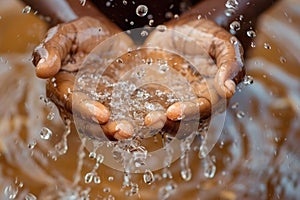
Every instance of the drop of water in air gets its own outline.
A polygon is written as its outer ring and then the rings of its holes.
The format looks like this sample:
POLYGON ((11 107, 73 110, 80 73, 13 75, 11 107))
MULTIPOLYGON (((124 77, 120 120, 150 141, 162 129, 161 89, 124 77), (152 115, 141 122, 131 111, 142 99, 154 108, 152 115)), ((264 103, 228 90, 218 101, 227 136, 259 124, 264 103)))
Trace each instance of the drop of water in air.
POLYGON ((254 80, 252 76, 248 75, 244 77, 243 80, 243 84, 246 85, 250 85, 254 83, 254 80))
POLYGON ((47 140, 51 137, 52 133, 52 131, 46 127, 43 127, 40 132, 40 137, 45 140, 47 140))
POLYGON ((86 182, 87 184, 92 182, 94 175, 94 174, 90 172, 86 174, 84 180, 85 180, 85 184, 86 182))
POLYGON ((164 25, 158 25, 157 28, 158 31, 163 32, 167 30, 167 27, 164 25))
POLYGON ((10 186, 6 186, 4 190, 4 195, 9 199, 15 199, 18 193, 18 187, 17 187, 13 185, 8 185, 10 186))
POLYGON ((37 200, 37 197, 34 195, 30 193, 29 193, 25 196, 25 200, 37 200))
POLYGON ((150 170, 146 170, 144 174, 143 175, 143 179, 145 183, 149 185, 153 183, 155 179, 153 174, 150 170))
POLYGON ((204 161, 204 176, 208 178, 213 178, 215 175, 216 171, 216 167, 212 160, 210 156, 206 156, 208 157, 205 157, 203 161, 204 161))
POLYGON ((148 32, 144 30, 141 32, 141 36, 143 37, 148 36, 148 32))
POLYGON ((264 43, 264 48, 267 49, 271 49, 271 45, 268 43, 264 43))
POLYGON ((280 57, 280 62, 282 63, 286 63, 287 61, 285 57, 281 56, 280 57))
POLYGON ((22 9, 22 13, 27 14, 29 14, 31 10, 31 7, 28 5, 27 5, 22 9))
POLYGON ((142 17, 146 16, 148 12, 148 7, 144 5, 140 5, 136 8, 136 12, 137 16, 142 17))
POLYGON ((152 19, 150 19, 149 22, 149 26, 152 26, 154 24, 154 20, 152 19))
POLYGON ((226 4, 225 2, 225 7, 229 9, 236 9, 234 10, 238 9, 238 4, 239 4, 237 0, 227 0, 226 4))
POLYGON ((230 30, 233 34, 239 30, 240 30, 240 22, 236 21, 233 21, 230 25, 230 30))
POLYGON ((241 119, 245 117, 245 113, 243 111, 239 110, 239 112, 238 110, 236 114, 237 118, 241 119))
POLYGON ((256 36, 256 32, 253 30, 248 30, 246 33, 248 37, 253 38, 257 37, 256 36))

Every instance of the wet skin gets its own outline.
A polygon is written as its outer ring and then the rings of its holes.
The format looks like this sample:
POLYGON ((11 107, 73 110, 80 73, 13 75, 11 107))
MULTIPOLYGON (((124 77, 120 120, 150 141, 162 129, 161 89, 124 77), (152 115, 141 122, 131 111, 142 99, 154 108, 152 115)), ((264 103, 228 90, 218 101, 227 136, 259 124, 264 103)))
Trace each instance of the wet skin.
MULTIPOLYGON (((110 108, 97 101, 92 100, 88 95, 83 95, 80 103, 75 105, 72 101, 72 96, 74 81, 75 77, 80 65, 88 53, 96 46, 109 37, 121 31, 119 28, 101 16, 101 18, 84 17, 70 22, 61 24, 50 29, 47 34, 44 40, 34 51, 34 63, 36 67, 36 73, 39 78, 46 78, 55 77, 57 87, 53 87, 53 83, 48 80, 47 89, 47 95, 60 109, 67 116, 72 117, 74 109, 81 114, 86 119, 102 125, 105 134, 115 139, 122 139, 132 137, 134 133, 133 128, 131 123, 125 120, 110 121, 110 108), (67 94, 68 98, 64 98, 67 94)), ((165 24, 168 29, 175 29, 186 34, 191 34, 197 43, 204 47, 204 51, 215 63, 204 65, 204 69, 211 69, 214 82, 210 87, 206 87, 200 84, 194 84, 194 92, 200 98, 195 100, 187 102, 177 102, 165 108, 165 112, 155 112, 147 114, 145 120, 145 125, 150 126, 159 122, 160 126, 164 126, 172 123, 164 123, 168 120, 173 121, 181 120, 185 116, 193 115, 196 109, 201 112, 200 105, 207 110, 216 104, 220 97, 231 98, 235 90, 236 84, 240 82, 244 74, 243 65, 243 50, 238 40, 233 36, 213 22, 205 19, 198 20, 199 12, 192 10, 186 13, 178 20, 173 20, 165 24), (209 93, 210 97, 204 95, 209 93), (190 29, 194 31, 186 32, 190 29), (212 95, 217 97, 212 99, 212 95)), ((168 38, 172 38, 154 31, 150 35, 145 44, 149 42, 159 44, 161 48, 169 47, 168 38)), ((112 48, 119 48, 122 46, 132 45, 133 41, 124 33, 123 39, 112 44, 112 48)), ((202 54, 191 43, 188 54, 202 54)), ((181 52, 185 53, 186 46, 182 46, 181 52)), ((175 46, 181 45, 179 40, 179 44, 173 43, 175 46)), ((207 115, 202 115, 202 117, 207 117, 207 115)), ((195 7, 199 10, 199 6, 195 7)))

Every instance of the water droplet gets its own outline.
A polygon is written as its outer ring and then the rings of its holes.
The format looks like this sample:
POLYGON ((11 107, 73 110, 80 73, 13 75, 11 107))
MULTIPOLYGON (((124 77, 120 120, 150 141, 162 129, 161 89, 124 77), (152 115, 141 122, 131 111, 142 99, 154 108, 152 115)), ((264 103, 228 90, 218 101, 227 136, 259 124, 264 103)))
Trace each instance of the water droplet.
POLYGON ((41 139, 47 140, 51 137, 52 133, 52 131, 46 127, 43 127, 40 132, 40 135, 41 139))
POLYGON ((254 83, 254 78, 252 76, 248 75, 244 77, 243 80, 243 84, 247 86, 248 85, 250 85, 254 83))
POLYGON ((88 173, 86 174, 84 180, 85 180, 85 184, 86 182, 87 184, 92 182, 94 175, 94 174, 90 172, 91 173, 88 173))
POLYGON ((267 49, 271 49, 271 45, 268 43, 264 43, 264 48, 267 49))
POLYGON ((134 25, 134 21, 130 21, 129 25, 130 24, 132 27, 134 25))
POLYGON ((245 117, 245 113, 243 111, 239 110, 239 112, 238 110, 236 114, 237 118, 241 119, 245 117))
POLYGON ((178 20, 179 19, 179 15, 177 14, 175 14, 174 17, 174 19, 178 20))
POLYGON ((155 179, 153 174, 152 171, 148 170, 147 169, 143 175, 143 179, 145 183, 149 185, 153 183, 155 179))
POLYGON ((47 114, 47 119, 51 121, 52 120, 54 119, 55 115, 55 113, 51 111, 52 112, 49 112, 48 116, 47 114))
POLYGON ((171 12, 166 12, 165 14, 165 18, 168 19, 174 18, 173 17, 173 13, 171 12))
POLYGON ((248 37, 253 38, 257 37, 256 36, 256 32, 253 30, 248 30, 246 33, 248 37))
POLYGON ((30 193, 29 193, 25 196, 25 200, 37 200, 37 197, 34 195, 30 193))
POLYGON ((109 1, 106 2, 106 7, 110 7, 111 6, 111 2, 109 1))
POLYGON ((148 36, 148 32, 144 30, 141 32, 141 36, 143 37, 148 36))
POLYGON ((192 176, 192 173, 190 168, 185 168, 187 169, 182 169, 180 174, 181 174, 182 179, 186 181, 187 181, 191 180, 192 176))
POLYGON ((250 44, 252 48, 256 47, 255 42, 253 41, 251 41, 251 44, 250 44))
POLYGON ((104 156, 102 154, 98 154, 97 157, 96 161, 98 161, 96 162, 100 164, 103 163, 104 159, 104 156))
POLYGON ((96 152, 90 152, 89 157, 90 158, 95 159, 97 155, 96 156, 96 152))
POLYGON ((8 185, 10 186, 6 186, 4 190, 4 195, 9 199, 15 199, 18 193, 18 187, 17 187, 13 185, 8 185))
POLYGON ((27 5, 22 9, 22 13, 27 14, 29 14, 31 10, 31 7, 28 5, 27 5))
POLYGON ((157 28, 158 31, 163 32, 167 30, 167 27, 164 25, 158 25, 157 28))
POLYGON ((216 171, 216 167, 212 160, 208 155, 203 161, 204 161, 204 176, 208 178, 213 178, 215 175, 216 171))
POLYGON ((100 176, 96 175, 98 176, 94 176, 94 183, 96 184, 100 184, 101 182, 100 176))
POLYGON ((152 26, 154 24, 154 20, 152 19, 150 19, 149 22, 149 26, 152 26))
POLYGON ((231 34, 235 34, 239 29, 240 31, 240 22, 236 21, 233 21, 230 25, 230 31, 233 33, 231 34))
POLYGON ((109 180, 110 182, 114 180, 114 177, 113 176, 109 176, 108 178, 108 182, 109 180))
POLYGON ((281 56, 280 57, 280 62, 282 63, 286 63, 287 61, 285 57, 281 56))
POLYGON ((239 107, 239 103, 237 102, 236 102, 232 104, 231 108, 233 109, 237 109, 239 107))
POLYGON ((177 187, 177 183, 176 185, 173 181, 170 181, 170 182, 160 188, 158 194, 158 198, 162 200, 164 200, 168 199, 173 192, 174 192, 177 187))
POLYGON ((236 9, 234 10, 238 9, 238 6, 239 4, 237 0, 227 0, 226 4, 225 2, 225 7, 229 9, 236 9))
POLYGON ((136 10, 136 14, 140 17, 143 17, 147 15, 148 11, 148 7, 145 5, 141 5, 137 6, 136 10))
POLYGON ((80 2, 81 6, 85 6, 86 2, 86 0, 80 0, 80 2))
POLYGON ((36 141, 32 141, 32 142, 28 144, 28 148, 30 149, 34 149, 34 148, 36 145, 37 144, 36 141))
POLYGON ((228 17, 233 16, 231 15, 235 14, 235 10, 233 9, 226 9, 224 12, 224 14, 228 17))
POLYGON ((103 192, 108 193, 112 190, 108 187, 104 187, 106 188, 103 188, 103 192))
POLYGON ((162 64, 164 65, 160 65, 159 68, 159 72, 162 74, 168 71, 169 70, 169 66, 166 64, 162 64))
POLYGON ((123 5, 127 5, 127 1, 125 0, 122 1, 123 5))

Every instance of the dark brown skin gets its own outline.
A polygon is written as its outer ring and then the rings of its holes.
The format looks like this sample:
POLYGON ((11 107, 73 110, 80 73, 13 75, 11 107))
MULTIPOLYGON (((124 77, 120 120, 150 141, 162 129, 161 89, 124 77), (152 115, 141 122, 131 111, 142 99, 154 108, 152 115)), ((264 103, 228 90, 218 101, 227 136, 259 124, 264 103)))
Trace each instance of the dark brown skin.
MULTIPOLYGON (((46 0, 42 6, 37 0, 28 2, 42 13, 51 16, 53 19, 52 23, 67 22, 51 29, 43 42, 34 50, 34 63, 36 67, 37 76, 43 78, 48 78, 55 76, 56 79, 54 87, 53 82, 48 81, 47 88, 47 95, 61 110, 71 116, 73 111, 80 113, 82 117, 91 123, 101 124, 102 128, 107 135, 116 139, 122 139, 132 137, 133 133, 132 125, 128 122, 121 119, 118 121, 109 121, 109 108, 104 106, 101 102, 97 102, 90 99, 88 95, 83 94, 81 102, 72 102, 74 78, 79 67, 85 56, 97 45, 110 36, 121 31, 117 26, 112 23, 94 7, 87 2, 86 6, 81 6, 78 1, 58 1, 49 3, 46 0), (71 4, 65 16, 57 15, 62 7, 66 10, 67 3, 71 4), (82 16, 93 16, 89 17, 80 18, 74 21, 68 22, 69 21, 82 16), (72 111, 72 104, 76 106, 72 111), (66 100, 65 95, 67 94, 69 98, 66 100), (90 37, 84 37, 88 34, 90 37)), ((171 130, 175 123, 170 123, 170 121, 178 121, 184 116, 194 115, 195 110, 199 110, 203 117, 208 117, 210 108, 222 97, 230 98, 234 93, 236 84, 240 82, 244 74, 243 63, 243 51, 239 42, 230 34, 216 24, 203 18, 213 19, 220 25, 227 28, 229 23, 243 12, 244 18, 242 23, 246 23, 242 27, 247 29, 254 24, 254 20, 249 26, 249 19, 255 18, 262 11, 272 4, 272 0, 264 1, 263 6, 259 1, 255 1, 256 5, 251 4, 246 6, 246 1, 240 1, 239 7, 234 15, 230 17, 224 16, 224 4, 217 0, 202 1, 190 10, 186 12, 178 19, 174 19, 165 25, 169 28, 179 28, 187 26, 197 30, 193 36, 204 47, 204 51, 217 63, 212 66, 207 65, 207 68, 212 68, 214 72, 209 75, 214 77, 214 81, 212 85, 207 87, 195 83, 195 94, 200 98, 189 102, 177 102, 167 108, 166 112, 158 112, 150 113, 145 116, 145 125, 156 127, 154 128, 165 126, 171 130), (202 38, 202 33, 213 35, 212 39, 202 38), (200 21, 198 20, 200 13, 203 17, 200 21), (207 93, 216 95, 209 96, 205 95, 207 93), (204 116, 203 111, 207 112, 204 116)), ((153 31, 145 43, 149 42, 162 41, 159 45, 164 45, 163 42, 167 40, 156 31, 153 31)), ((132 42, 128 36, 124 35, 122 41, 117 41, 111 46, 118 49, 120 43, 130 46, 132 42)), ((128 29, 133 28, 125 26, 122 18, 118 19, 114 13, 112 13, 113 21, 123 28, 128 29)), ((145 21, 136 16, 135 26, 140 26, 145 25, 145 21)), ((156 17, 158 22, 165 20, 160 11, 159 11, 156 17)), ((111 13, 110 8, 106 8, 100 7, 104 13, 111 13)), ((135 9, 137 5, 127 5, 131 8, 135 9)), ((149 11, 153 12, 155 8, 149 7, 149 11)), ((124 8, 115 13, 121 12, 121 16, 124 8)), ((181 30, 186 32, 186 27, 181 30)), ((183 46, 182 52, 187 47, 183 46)), ((172 9, 178 10, 178 6, 172 9)), ((242 40, 246 44, 248 40, 242 40)), ((164 3, 168 4, 171 2, 167 1, 164 3)), ((155 4, 151 0, 151 5, 155 4)), ((125 6, 120 5, 120 8, 125 6)))

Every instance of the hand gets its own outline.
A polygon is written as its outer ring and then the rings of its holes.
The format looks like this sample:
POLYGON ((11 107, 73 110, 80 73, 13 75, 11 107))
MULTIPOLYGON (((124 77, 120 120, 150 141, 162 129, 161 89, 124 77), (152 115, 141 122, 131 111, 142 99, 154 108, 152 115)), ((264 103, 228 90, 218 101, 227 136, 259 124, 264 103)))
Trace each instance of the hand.
POLYGON ((197 20, 190 20, 190 18, 186 18, 181 20, 176 20, 169 23, 164 27, 160 27, 153 31, 146 41, 144 46, 156 46, 162 49, 174 50, 179 54, 188 59, 193 61, 194 66, 203 78, 189 80, 192 87, 197 98, 187 101, 176 102, 166 108, 166 112, 158 111, 150 112, 145 118, 145 124, 150 127, 159 128, 164 128, 169 129, 181 120, 192 117, 200 113, 200 120, 211 114, 212 107, 217 105, 223 98, 227 99, 231 98, 235 91, 236 86, 241 80, 244 75, 243 60, 243 50, 238 40, 225 30, 213 22, 205 19, 197 20))
MULTIPOLYGON (((87 120, 89 124, 96 123, 96 125, 101 124, 105 133, 112 138, 123 138, 130 137, 133 133, 133 129, 131 124, 124 120, 116 121, 107 123, 110 117, 110 113, 109 108, 105 106, 101 103, 90 98, 86 91, 79 92, 73 90, 75 78, 78 71, 82 66, 82 63, 91 50, 104 40, 121 31, 115 25, 106 21, 102 23, 94 18, 88 17, 84 17, 73 21, 58 25, 50 29, 45 38, 40 45, 36 47, 33 53, 33 62, 36 67, 36 75, 41 78, 50 78, 47 83, 47 95, 58 107, 62 114, 71 118, 74 113, 79 113, 83 119, 87 120), (75 99, 80 99, 80 101, 72 101, 75 99)), ((111 44, 112 49, 130 46, 133 41, 123 33, 123 37, 111 44)))

